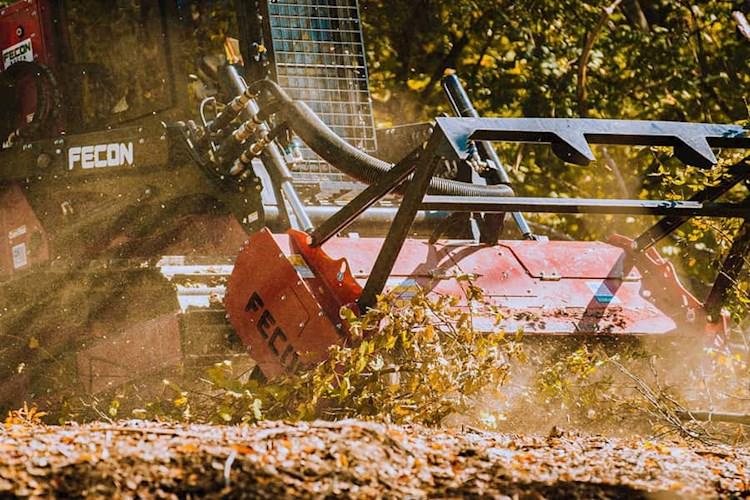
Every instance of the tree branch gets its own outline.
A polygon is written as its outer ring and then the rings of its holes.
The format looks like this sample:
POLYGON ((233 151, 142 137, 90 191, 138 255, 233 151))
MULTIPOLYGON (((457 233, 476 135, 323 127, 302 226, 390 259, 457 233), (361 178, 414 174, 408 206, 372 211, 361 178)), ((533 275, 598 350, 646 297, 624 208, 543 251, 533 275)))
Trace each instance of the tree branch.
POLYGON ((638 27, 638 29, 644 33, 647 33, 651 30, 645 14, 638 0, 625 0, 623 7, 632 24, 638 27))
POLYGON ((577 90, 579 109, 579 115, 582 117, 588 117, 588 110, 586 105, 587 95, 587 89, 586 89, 588 65, 591 53, 595 42, 607 21, 622 1, 623 0, 615 0, 612 4, 604 9, 595 27, 586 37, 583 50, 578 65, 578 75, 577 90))
MULTIPOLYGON (((708 62, 703 42, 703 37, 701 23, 696 13, 688 1, 681 1, 682 5, 690 14, 694 27, 694 36, 696 47, 695 57, 698 64, 701 85, 705 93, 713 97, 723 113, 731 119, 733 115, 732 111, 718 93, 717 88, 708 82, 708 76, 710 73, 708 66, 708 62)), ((706 99, 700 98, 701 105, 704 109, 704 115, 710 122, 711 118, 711 109, 706 99)))
POLYGON ((476 62, 472 71, 471 76, 471 81, 476 82, 477 77, 480 70, 482 62, 487 54, 490 48, 494 42, 497 36, 497 32, 493 29, 493 25, 491 23, 489 29, 493 30, 492 31, 492 35, 488 36, 486 40, 479 53, 479 57, 476 62))
POLYGON ((431 94, 436 84, 441 80, 444 75, 446 70, 455 66, 461 54, 470 41, 470 36, 474 34, 477 30, 482 28, 485 20, 483 16, 476 20, 468 27, 464 29, 462 35, 457 39, 454 38, 451 48, 434 71, 427 86, 423 89, 420 97, 422 101, 426 101, 431 94))

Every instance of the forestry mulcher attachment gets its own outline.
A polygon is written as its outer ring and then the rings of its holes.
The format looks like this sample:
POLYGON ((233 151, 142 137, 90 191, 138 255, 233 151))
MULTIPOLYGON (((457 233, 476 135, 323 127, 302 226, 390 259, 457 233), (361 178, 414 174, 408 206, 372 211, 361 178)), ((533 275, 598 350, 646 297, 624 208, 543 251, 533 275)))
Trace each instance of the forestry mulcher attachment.
MULTIPOLYGON (((455 76, 444 79, 446 93, 460 118, 440 117, 431 124, 427 139, 393 165, 378 159, 340 139, 303 101, 294 100, 272 80, 256 81, 248 86, 230 69, 240 94, 206 128, 195 128, 189 145, 213 141, 218 145, 210 154, 193 149, 196 160, 224 175, 241 179, 251 167, 251 160, 278 137, 296 136, 330 165, 369 185, 348 203, 314 226, 292 191, 282 189, 299 228, 276 234, 266 228, 252 235, 241 249, 228 284, 225 305, 230 321, 265 376, 272 377, 324 359, 331 344, 346 342, 349 337, 339 313, 343 306, 363 314, 385 290, 406 298, 418 291, 460 297, 462 307, 472 310, 475 329, 522 331, 528 335, 606 336, 623 337, 680 335, 709 344, 722 341, 727 325, 721 306, 728 287, 735 278, 748 242, 737 242, 706 301, 697 300, 680 282, 674 267, 655 250, 654 245, 692 217, 748 217, 750 205, 714 201, 750 174, 745 163, 733 167, 729 178, 685 201, 528 198, 515 197, 491 142, 506 141, 549 144, 563 161, 587 166, 594 158, 589 144, 674 146, 675 155, 686 165, 709 169, 718 162, 711 148, 750 148, 749 132, 741 126, 667 122, 576 119, 508 118, 479 118, 455 76), (521 212, 663 216, 652 228, 635 238, 614 234, 608 242, 552 241, 531 233, 521 212), (369 208, 393 192, 402 196, 385 237, 340 236, 359 218, 367 221, 369 208), (439 226, 428 241, 411 237, 415 219, 448 221, 451 213, 470 214, 465 219, 472 240, 442 240, 439 226), (461 182, 434 176, 444 162, 458 162, 474 172, 477 183, 461 182), (497 241, 506 213, 510 213, 525 239, 516 241, 497 241), (467 275, 484 294, 485 303, 469 301, 458 279, 467 275), (224 152, 232 149, 245 150, 230 162, 224 152), (498 309, 506 319, 496 323, 498 309)), ((283 170, 274 177, 284 179, 283 170)))
POLYGON ((518 198, 491 143, 506 141, 549 144, 564 161, 584 165, 594 159, 589 144, 672 146, 682 162, 706 169, 717 163, 712 148, 749 148, 748 131, 739 126, 606 120, 480 119, 454 75, 443 82, 456 118, 375 131, 357 1, 214 0, 235 11, 239 40, 227 44, 226 56, 181 53, 190 46, 184 39, 205 2, 162 0, 24 0, 0 9, 0 202, 0 411, 32 400, 59 400, 82 393, 104 398, 130 383, 144 401, 162 379, 202 373, 202 368, 224 359, 248 359, 234 331, 268 378, 324 358, 329 345, 348 341, 348 331, 339 316, 342 305, 364 314, 385 290, 407 298, 418 290, 465 297, 456 277, 467 277, 485 293, 486 305, 463 300, 461 307, 473 308, 476 328, 522 330, 528 335, 602 336, 623 338, 684 336, 709 343, 722 340, 727 327, 722 305, 750 243, 739 237, 707 299, 699 300, 681 285, 673 266, 658 255, 654 245, 692 217, 748 217, 750 205, 715 201, 750 175, 747 164, 737 164, 721 182, 684 201, 518 198), (550 241, 532 231, 522 212, 649 215, 664 218, 639 237, 614 236, 607 242, 550 241), (499 241, 507 216, 518 229, 519 240, 499 241), (200 100, 200 120, 179 122, 193 113, 190 98, 200 100), (182 74, 186 59, 198 61, 190 78, 182 74), (506 319, 498 326, 488 308, 501 311, 506 319))

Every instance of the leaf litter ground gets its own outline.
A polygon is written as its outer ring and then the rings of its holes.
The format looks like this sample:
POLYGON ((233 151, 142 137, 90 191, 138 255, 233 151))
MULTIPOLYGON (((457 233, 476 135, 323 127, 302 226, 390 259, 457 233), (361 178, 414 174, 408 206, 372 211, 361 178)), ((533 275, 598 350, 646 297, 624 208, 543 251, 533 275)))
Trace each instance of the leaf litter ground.
POLYGON ((555 433, 548 437, 391 425, 350 420, 292 424, 269 422, 254 426, 175 425, 140 421, 58 426, 8 425, 0 432, 0 496, 176 497, 337 498, 420 497, 603 498, 737 497, 750 494, 750 450, 730 447, 635 439, 608 438, 581 434, 555 433))

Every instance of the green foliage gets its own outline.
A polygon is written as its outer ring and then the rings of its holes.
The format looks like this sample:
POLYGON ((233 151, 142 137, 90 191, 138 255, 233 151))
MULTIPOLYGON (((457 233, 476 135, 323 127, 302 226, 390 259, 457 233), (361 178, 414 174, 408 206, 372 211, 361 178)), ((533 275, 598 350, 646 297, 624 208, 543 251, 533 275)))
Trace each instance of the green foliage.
MULTIPOLYGON (((470 312, 448 296, 430 300, 422 291, 406 302, 391 296, 381 297, 377 307, 360 318, 344 309, 341 316, 350 326, 353 336, 349 345, 331 347, 328 361, 304 371, 268 382, 238 372, 228 360, 208 369, 200 384, 181 385, 165 380, 165 397, 133 412, 133 416, 219 423, 253 423, 263 420, 372 419, 404 424, 465 425, 494 430, 548 432, 553 425, 611 433, 651 432, 655 427, 667 432, 681 431, 665 421, 664 411, 674 413, 685 408, 712 408, 741 413, 748 394, 746 356, 723 349, 714 350, 695 345, 663 340, 650 344, 602 339, 583 342, 575 339, 523 339, 521 334, 481 333, 474 329, 470 312)), ((120 402, 116 399, 110 403, 107 416, 117 419, 120 402)), ((481 303, 481 294, 468 283, 465 293, 481 303)))
POLYGON ((382 115, 406 121, 432 117, 436 111, 448 109, 439 93, 439 79, 446 69, 455 69, 464 78, 481 111, 489 114, 569 117, 589 113, 593 116, 633 118, 732 121, 747 119, 743 90, 750 81, 744 65, 750 52, 750 44, 738 35, 730 13, 739 7, 736 1, 681 2, 632 0, 620 3, 608 16, 603 11, 612 3, 599 0, 516 1, 478 2, 467 0, 458 2, 417 0, 408 6, 395 0, 374 0, 361 3, 376 95, 382 115), (588 81, 579 83, 578 66, 588 38, 605 15, 605 22, 596 34, 588 59, 588 81), (587 85, 588 102, 579 102, 579 84, 587 85))
MULTIPOLYGON (((590 0, 462 2, 416 0, 407 6, 395 0, 374 0, 361 3, 376 118, 384 125, 430 119, 440 113, 451 112, 438 84, 445 70, 456 70, 481 114, 488 116, 589 117, 746 123, 749 117, 746 93, 750 85, 750 74, 746 71, 750 42, 740 35, 730 14, 743 7, 737 1, 628 1, 590 0)), ((685 169, 668 148, 594 148, 598 160, 585 168, 566 166, 545 147, 505 144, 500 146, 501 157, 510 171, 516 193, 521 196, 616 198, 685 198, 715 181, 723 172, 721 167, 709 172, 685 169)), ((698 297, 704 297, 739 226, 736 221, 699 221, 689 222, 659 246, 686 278, 698 297)), ((565 216, 553 215, 528 215, 543 235, 605 240, 614 232, 634 236, 652 224, 654 219, 616 216, 565 216)), ((745 199, 749 191, 739 186, 728 195, 733 200, 745 199)), ((746 315, 740 299, 733 304, 737 319, 746 315)), ((724 153, 721 161, 728 166, 741 158, 724 153)), ((739 288, 748 289, 745 275, 739 288)))
MULTIPOLYGON (((352 335, 350 343, 331 347, 327 361, 311 369, 270 382, 238 376, 229 362, 217 364, 206 373, 205 386, 202 390, 184 389, 171 382, 165 382, 171 390, 171 403, 163 401, 150 407, 153 413, 185 419, 197 418, 221 422, 254 421, 266 418, 311 420, 318 418, 338 419, 350 417, 387 419, 394 422, 436 424, 452 414, 480 416, 476 411, 482 398, 499 394, 508 374, 510 360, 523 358, 519 337, 507 338, 503 332, 481 334, 475 331, 470 310, 459 306, 456 297, 429 298, 423 291, 408 300, 400 300, 393 296, 382 296, 377 307, 360 317, 345 308, 341 317, 348 323, 352 335)), ((465 289, 468 296, 481 300, 475 288, 468 284, 465 289)))

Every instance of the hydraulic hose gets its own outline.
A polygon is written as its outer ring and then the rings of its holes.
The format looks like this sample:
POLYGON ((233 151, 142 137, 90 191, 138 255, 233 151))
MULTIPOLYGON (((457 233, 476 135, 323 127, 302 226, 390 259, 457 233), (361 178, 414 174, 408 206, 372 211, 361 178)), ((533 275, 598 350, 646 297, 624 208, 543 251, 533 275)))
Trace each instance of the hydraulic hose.
MULTIPOLYGON (((394 165, 376 158, 354 147, 342 139, 321 120, 305 103, 291 99, 274 81, 262 80, 251 85, 250 89, 264 88, 269 91, 281 106, 281 112, 287 125, 299 136, 302 141, 324 160, 343 172, 367 184, 377 183, 394 165)), ((456 196, 501 197, 513 196, 513 190, 507 185, 482 186, 448 179, 433 177, 430 182, 428 194, 456 196)), ((404 189, 404 184, 396 190, 404 189)))
POLYGON ((9 116, 2 116, 3 123, 0 123, 1 140, 6 140, 10 134, 28 140, 35 139, 44 128, 51 124, 57 116, 61 103, 61 99, 58 82, 50 69, 45 65, 35 62, 19 61, 8 68, 2 75, 0 85, 10 94, 15 94, 16 99, 18 99, 19 86, 25 77, 33 77, 36 95, 36 107, 33 120, 14 131, 16 117, 6 111, 9 116))

